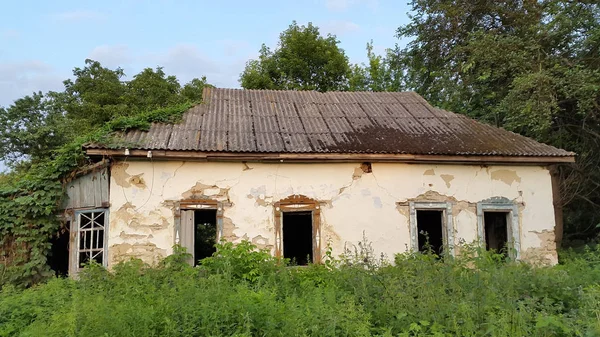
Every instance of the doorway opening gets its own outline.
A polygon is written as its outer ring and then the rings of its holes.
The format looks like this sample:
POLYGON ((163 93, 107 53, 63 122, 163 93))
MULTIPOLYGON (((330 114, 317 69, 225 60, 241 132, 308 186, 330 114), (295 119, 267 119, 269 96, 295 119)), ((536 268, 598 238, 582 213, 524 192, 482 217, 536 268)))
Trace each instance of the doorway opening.
POLYGON ((57 277, 64 277, 68 276, 69 270, 69 250, 70 232, 71 220, 64 222, 59 230, 50 240, 51 248, 48 257, 48 264, 57 277))
POLYGON ((211 256, 217 251, 215 246, 217 237, 217 209, 202 209, 194 211, 194 265, 198 265, 198 261, 211 256))
POLYGON ((300 265, 306 265, 309 263, 313 262, 313 222, 312 217, 313 215, 311 211, 302 211, 300 212, 283 212, 282 226, 283 228, 283 257, 291 260, 293 264, 300 265))
POLYGON ((443 218, 444 212, 440 210, 416 210, 416 216, 418 239, 418 248, 420 252, 425 252, 430 250, 437 255, 441 255, 443 252, 443 218))
POLYGON ((504 255, 507 255, 508 241, 508 219, 510 212, 491 211, 489 212, 484 212, 484 228, 486 248, 488 250, 493 250, 504 255))

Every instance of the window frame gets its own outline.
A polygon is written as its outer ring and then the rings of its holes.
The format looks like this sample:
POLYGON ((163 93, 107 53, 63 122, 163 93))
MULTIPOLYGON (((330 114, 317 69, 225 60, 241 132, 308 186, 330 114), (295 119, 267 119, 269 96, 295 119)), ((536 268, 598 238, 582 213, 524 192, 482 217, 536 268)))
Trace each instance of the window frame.
POLYGON ((69 275, 75 275, 82 269, 80 266, 80 255, 81 251, 80 246, 81 216, 82 214, 97 213, 104 213, 103 234, 102 261, 102 265, 107 268, 108 264, 108 249, 109 227, 109 208, 96 208, 92 209, 81 209, 75 211, 71 219, 66 219, 67 221, 71 220, 70 232, 73 238, 70 240, 70 260, 69 275))
POLYGON ((417 215, 418 210, 426 210, 442 211, 442 239, 444 248, 444 251, 448 251, 451 256, 455 256, 454 239, 454 224, 452 212, 452 202, 441 202, 419 201, 409 201, 410 221, 410 234, 411 248, 413 252, 419 252, 418 236, 417 215))
POLYGON ((499 198, 477 203, 477 230, 480 247, 485 248, 485 229, 484 212, 499 212, 508 213, 507 220, 508 255, 510 259, 520 260, 520 223, 518 205, 504 198, 499 198))
POLYGON ((319 202, 303 195, 293 195, 275 203, 274 206, 275 232, 275 256, 280 259, 283 257, 283 213, 288 212, 302 212, 311 211, 312 215, 312 250, 313 254, 312 263, 317 264, 321 263, 321 211, 319 202))
MULTIPOLYGON (((183 224, 182 217, 185 211, 208 210, 216 210, 216 231, 215 244, 219 243, 223 235, 223 220, 224 212, 223 203, 212 199, 192 199, 188 200, 184 200, 179 202, 176 207, 175 229, 174 238, 174 243, 183 247, 186 246, 182 242, 187 238, 181 238, 187 230, 183 228, 183 224)), ((193 266, 195 262, 194 250, 186 252, 192 255, 192 258, 188 262, 193 266)), ((192 248, 195 244, 193 235, 192 235, 191 240, 192 248)), ((193 227, 193 220, 192 225, 193 227)))

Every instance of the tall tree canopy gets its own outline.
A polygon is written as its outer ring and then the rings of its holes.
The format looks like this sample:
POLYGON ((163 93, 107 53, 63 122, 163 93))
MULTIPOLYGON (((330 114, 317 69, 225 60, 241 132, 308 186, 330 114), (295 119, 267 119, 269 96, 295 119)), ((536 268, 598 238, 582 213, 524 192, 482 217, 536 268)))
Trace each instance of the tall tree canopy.
POLYGON ((563 203, 568 205, 567 220, 571 227, 570 232, 586 236, 600 221, 600 89, 600 6, 597 1, 535 0, 470 1, 466 0, 412 0, 413 14, 410 23, 398 29, 398 36, 412 39, 405 49, 395 49, 396 64, 403 68, 405 88, 416 90, 433 104, 489 122, 554 145, 578 152, 578 165, 560 168, 563 179, 563 203))
POLYGON ((0 160, 6 161, 10 165, 23 159, 38 161, 46 159, 52 155, 52 151, 74 138, 111 120, 123 116, 130 116, 146 111, 187 102, 196 102, 200 100, 203 88, 206 84, 206 78, 194 79, 182 87, 175 76, 167 76, 162 68, 146 68, 129 81, 124 81, 125 73, 119 68, 113 70, 103 67, 98 61, 86 60, 84 68, 74 68, 73 73, 74 78, 64 81, 65 90, 61 92, 37 93, 19 99, 7 108, 0 107, 0 160))
POLYGON ((350 69, 349 61, 343 50, 338 46, 339 42, 335 36, 330 34, 323 38, 318 28, 310 23, 306 26, 299 26, 294 21, 288 29, 281 33, 277 47, 274 51, 263 44, 258 59, 249 61, 240 77, 240 82, 243 88, 250 89, 280 89, 328 91, 333 90, 344 90, 347 86, 347 79, 350 69))
POLYGON ((368 60, 367 64, 356 64, 352 65, 348 81, 348 91, 401 91, 403 88, 404 75, 398 59, 391 49, 386 50, 386 54, 382 56, 374 53, 373 48, 372 40, 367 46, 367 54, 368 60))

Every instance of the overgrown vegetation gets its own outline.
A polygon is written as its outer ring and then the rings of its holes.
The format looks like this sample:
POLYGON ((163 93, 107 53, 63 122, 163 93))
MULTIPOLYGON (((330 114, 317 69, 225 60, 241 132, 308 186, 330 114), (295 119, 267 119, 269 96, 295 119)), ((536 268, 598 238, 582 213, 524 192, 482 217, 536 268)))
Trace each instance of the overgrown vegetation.
MULTIPOLYGON (((315 25, 300 26, 294 22, 280 36, 278 45, 273 51, 263 45, 258 60, 250 60, 240 78, 242 87, 257 89, 398 91, 416 90, 433 104, 578 153, 578 164, 560 167, 566 236, 570 242, 597 240, 600 227, 600 54, 600 5, 595 1, 544 0, 524 1, 489 1, 413 0, 411 21, 397 30, 398 37, 412 39, 405 48, 391 48, 383 55, 375 55, 372 44, 367 45, 368 64, 351 64, 334 35, 322 36, 315 25)), ((147 128, 152 121, 169 122, 176 120, 191 102, 199 102, 206 78, 195 79, 182 86, 174 76, 167 76, 162 69, 145 69, 127 82, 122 69, 107 69, 94 60, 86 60, 85 67, 73 69, 73 78, 64 82, 65 90, 61 92, 37 93, 18 99, 9 107, 0 107, 0 160, 10 166, 12 172, 0 175, 0 287, 7 282, 27 287, 51 275, 45 261, 49 248, 48 239, 58 231, 57 210, 63 195, 62 182, 71 178, 74 171, 87 163, 80 146, 87 141, 109 142, 111 132, 133 128, 147 128)))
POLYGON ((74 70, 75 81, 65 81, 66 92, 58 93, 38 94, 18 100, 0 115, 1 121, 6 127, 0 138, 9 146, 2 148, 2 159, 20 159, 13 163, 13 170, 0 180, 0 287, 7 283, 20 286, 30 286, 53 275, 46 262, 50 248, 49 239, 58 233, 61 224, 57 216, 64 196, 63 183, 72 178, 75 170, 90 163, 82 151, 82 145, 91 142, 115 146, 122 145, 114 142, 112 135, 118 131, 125 131, 132 128, 148 129, 152 122, 172 123, 178 121, 184 111, 200 100, 205 80, 195 80, 181 89, 174 76, 166 77, 160 68, 156 70, 146 69, 129 82, 121 82, 122 71, 102 68, 99 63, 87 60, 87 68, 74 70), (56 136, 52 142, 44 142, 43 138, 56 136), (30 132, 28 138, 22 135, 30 132))
POLYGON ((6 287, 0 293, 0 336, 309 336, 600 336, 600 250, 588 250, 582 254, 565 253, 561 266, 535 268, 525 264, 503 262, 499 256, 488 253, 478 257, 468 254, 458 259, 441 261, 431 254, 398 255, 393 266, 374 261, 368 246, 339 260, 328 257, 326 264, 297 268, 285 268, 267 252, 256 251, 249 242, 238 245, 226 244, 219 247, 215 255, 202 261, 201 267, 192 268, 185 263, 187 257, 180 251, 164 260, 159 267, 150 268, 135 260, 115 266, 113 273, 91 264, 81 275, 81 280, 59 279, 25 290, 6 287))

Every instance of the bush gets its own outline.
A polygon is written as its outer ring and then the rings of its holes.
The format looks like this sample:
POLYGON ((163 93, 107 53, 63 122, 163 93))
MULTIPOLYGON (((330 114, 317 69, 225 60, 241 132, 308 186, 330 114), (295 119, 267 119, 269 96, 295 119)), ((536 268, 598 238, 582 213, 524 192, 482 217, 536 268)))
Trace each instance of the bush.
POLYGON ((87 266, 79 281, 54 279, 45 284, 24 290, 6 286, 0 293, 0 336, 349 336, 600 336, 600 252, 594 248, 581 253, 565 252, 559 266, 536 268, 520 263, 509 262, 481 253, 443 261, 432 255, 404 254, 396 256, 394 265, 382 264, 376 259, 366 259, 369 244, 336 260, 329 255, 327 264, 288 268, 270 255, 247 242, 236 245, 228 243, 220 244, 215 255, 202 261, 201 266, 191 267, 185 263, 187 256, 179 250, 154 269, 136 260, 116 265, 110 273, 97 265, 87 266))

